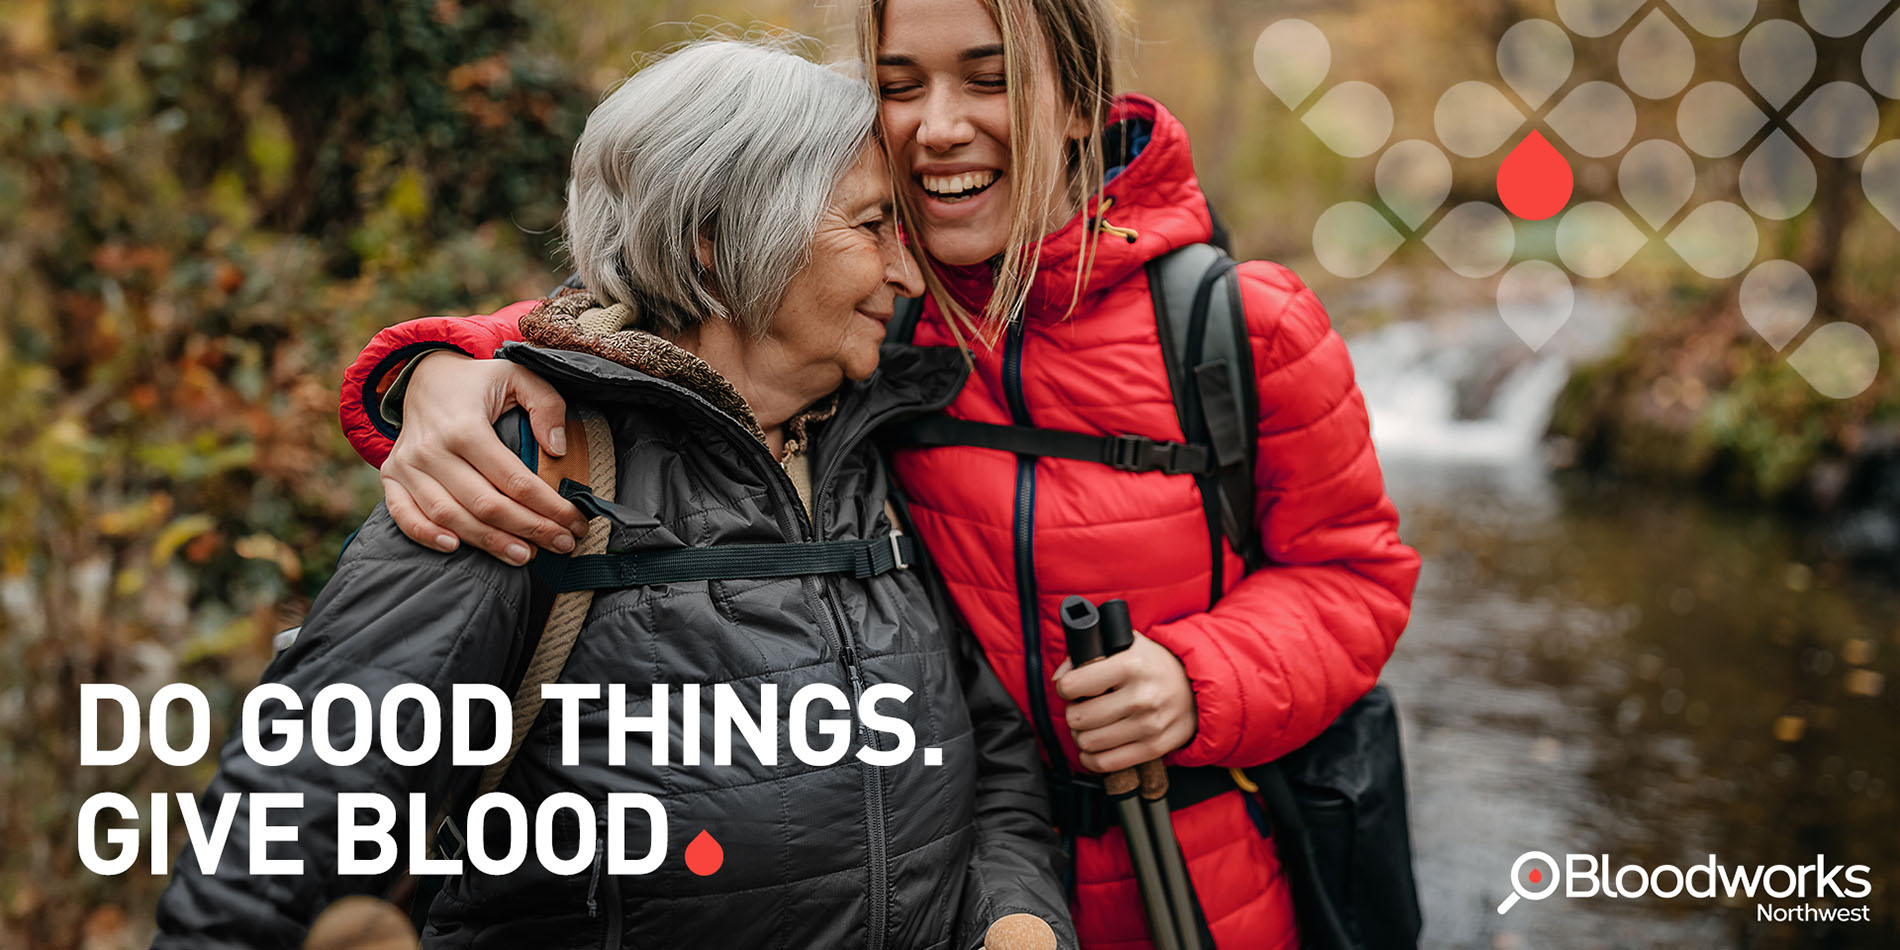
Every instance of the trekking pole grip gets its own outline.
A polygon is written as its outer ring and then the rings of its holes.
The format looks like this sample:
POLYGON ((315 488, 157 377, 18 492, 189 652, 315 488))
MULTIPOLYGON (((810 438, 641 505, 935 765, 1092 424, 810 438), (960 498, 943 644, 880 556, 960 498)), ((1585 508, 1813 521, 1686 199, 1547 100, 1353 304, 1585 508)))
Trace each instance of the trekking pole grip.
MULTIPOLYGON (((1169 784, 1165 767, 1158 759, 1116 772, 1104 777, 1104 788, 1112 797, 1139 791, 1141 798, 1151 800, 1165 796, 1169 784)), ((1098 622, 1095 632, 1101 657, 1112 656, 1131 647, 1133 643, 1133 631, 1128 605, 1124 599, 1111 599, 1096 608, 1098 622)))
POLYGON ((1085 598, 1077 595, 1072 595, 1065 598, 1060 607, 1060 615, 1064 627, 1066 646, 1072 666, 1077 668, 1104 656, 1100 633, 1100 615, 1095 605, 1085 598))
POLYGON ((1170 782, 1166 767, 1161 759, 1155 759, 1141 764, 1133 769, 1138 775, 1140 794, 1143 799, 1151 801, 1164 799, 1169 792, 1170 782))

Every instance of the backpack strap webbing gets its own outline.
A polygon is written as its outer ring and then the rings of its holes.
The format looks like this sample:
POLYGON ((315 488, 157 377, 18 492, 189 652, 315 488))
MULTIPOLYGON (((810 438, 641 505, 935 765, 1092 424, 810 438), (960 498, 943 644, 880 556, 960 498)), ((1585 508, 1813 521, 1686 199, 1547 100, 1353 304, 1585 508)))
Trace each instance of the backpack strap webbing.
POLYGON ((1164 472, 1168 474, 1197 474, 1213 471, 1210 454, 1204 446, 1156 440, 1131 435, 1108 437, 1051 429, 969 421, 938 412, 892 422, 879 430, 880 438, 895 447, 937 447, 957 445, 989 448, 1018 454, 1096 462, 1129 472, 1164 472))
MULTIPOLYGON (((482 776, 477 796, 493 791, 506 773, 543 705, 542 687, 558 679, 570 655, 593 599, 592 588, 558 592, 550 608, 545 626, 513 699, 511 745, 503 758, 487 767, 482 776)), ((559 459, 537 446, 536 472, 554 488, 574 481, 572 476, 583 475, 588 485, 610 490, 617 482, 617 468, 612 433, 603 416, 591 410, 579 410, 577 421, 572 415, 566 428, 571 435, 569 452, 559 459)), ((592 518, 586 535, 570 557, 596 556, 605 553, 612 523, 604 518, 592 518)), ((561 560, 543 553, 530 563, 540 565, 543 560, 561 560)))
MULTIPOLYGON (((862 579, 908 568, 917 560, 918 550, 913 540, 895 531, 874 539, 758 544, 735 544, 623 553, 582 553, 531 565, 540 582, 561 593, 707 580, 750 579, 844 573, 862 579)), ((589 514, 618 510, 618 506, 600 500, 572 481, 563 484, 563 495, 589 514)))

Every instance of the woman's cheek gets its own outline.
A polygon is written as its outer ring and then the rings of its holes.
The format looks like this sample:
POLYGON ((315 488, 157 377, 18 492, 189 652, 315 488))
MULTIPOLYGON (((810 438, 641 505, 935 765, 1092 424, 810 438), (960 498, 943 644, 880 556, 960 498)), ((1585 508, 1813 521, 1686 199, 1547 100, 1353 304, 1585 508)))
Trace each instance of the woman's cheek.
POLYGON ((875 371, 879 360, 881 339, 875 332, 858 332, 851 335, 842 348, 840 363, 845 376, 856 381, 868 379, 875 371))

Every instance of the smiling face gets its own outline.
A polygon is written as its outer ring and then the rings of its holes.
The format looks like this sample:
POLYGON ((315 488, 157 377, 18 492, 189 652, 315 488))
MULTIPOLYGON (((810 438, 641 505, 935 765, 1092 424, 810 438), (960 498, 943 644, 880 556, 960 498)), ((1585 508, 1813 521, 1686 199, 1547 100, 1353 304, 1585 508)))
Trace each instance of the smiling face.
POLYGON ((897 239, 890 184, 884 157, 875 145, 868 146, 834 190, 830 204, 819 219, 807 264, 792 278, 758 348, 774 365, 771 371, 815 397, 835 389, 843 378, 865 380, 876 370, 880 348, 897 296, 919 296, 923 290, 916 263, 897 239))
MULTIPOLYGON (((938 260, 955 265, 976 264, 996 256, 1009 245, 1023 162, 1012 162, 1011 97, 1004 36, 983 0, 886 0, 878 33, 876 65, 881 114, 888 148, 916 219, 922 245, 938 260)), ((1029 91, 1031 116, 1050 123, 1065 115, 1047 68, 1027 71, 1039 77, 1029 91)), ((1059 153, 1029 164, 1045 169, 1062 167, 1059 153)), ((1065 190, 1061 181, 1031 183, 1031 189, 1065 190)), ((1060 149, 1061 135, 1039 136, 1050 150, 1060 149)), ((1074 212, 1063 203, 1061 218, 1074 212)))

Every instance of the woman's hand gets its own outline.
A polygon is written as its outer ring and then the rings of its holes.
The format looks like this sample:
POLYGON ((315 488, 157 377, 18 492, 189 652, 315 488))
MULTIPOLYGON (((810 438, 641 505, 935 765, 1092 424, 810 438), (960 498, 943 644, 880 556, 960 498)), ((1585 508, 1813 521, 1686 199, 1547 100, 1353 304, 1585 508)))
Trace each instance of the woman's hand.
POLYGON ((1132 646, 1122 653, 1075 668, 1066 660, 1054 675, 1056 693, 1071 702, 1064 717, 1077 742, 1082 764, 1091 771, 1107 774, 1154 760, 1189 743, 1197 730, 1197 712, 1191 684, 1179 659, 1166 648, 1137 632, 1132 646))
POLYGON ((538 441, 553 455, 565 455, 565 403, 553 387, 528 370, 506 360, 474 360, 458 352, 443 350, 423 355, 413 369, 403 401, 403 426, 380 472, 389 510, 397 526, 416 542, 443 552, 453 551, 464 539, 510 564, 523 565, 530 559, 529 542, 565 554, 587 530, 582 514, 528 468, 496 437, 492 423, 511 407, 523 407, 538 441))

